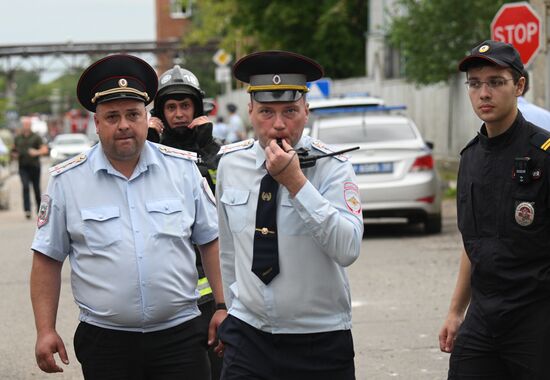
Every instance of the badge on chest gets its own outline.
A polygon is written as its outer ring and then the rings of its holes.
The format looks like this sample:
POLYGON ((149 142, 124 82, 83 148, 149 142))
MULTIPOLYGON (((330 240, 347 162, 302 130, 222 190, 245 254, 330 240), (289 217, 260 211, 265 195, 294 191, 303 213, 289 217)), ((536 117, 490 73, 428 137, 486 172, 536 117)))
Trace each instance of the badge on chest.
POLYGON ((529 157, 516 157, 514 161, 514 167, 512 177, 517 183, 523 185, 531 183, 532 181, 540 179, 542 174, 542 169, 534 167, 533 160, 529 157))
POLYGON ((515 220, 517 224, 524 227, 528 226, 532 224, 534 220, 535 214, 534 202, 520 202, 516 205, 515 212, 515 220))
MULTIPOLYGON (((529 157, 516 157, 514 161, 514 167, 512 177, 517 184, 528 189, 528 186, 542 177, 542 169, 537 167, 534 161, 529 157)), ((515 210, 514 215, 516 223, 521 226, 524 227, 530 226, 534 221, 535 215, 535 202, 520 200, 515 202, 515 210)))

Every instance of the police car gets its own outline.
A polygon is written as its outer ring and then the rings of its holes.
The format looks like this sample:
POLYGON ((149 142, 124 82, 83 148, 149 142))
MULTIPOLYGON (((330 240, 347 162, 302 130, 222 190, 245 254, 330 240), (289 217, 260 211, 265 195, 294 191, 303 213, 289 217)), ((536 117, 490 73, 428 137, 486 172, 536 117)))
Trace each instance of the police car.
POLYGON ((406 116, 393 112, 406 108, 402 106, 392 107, 385 106, 382 100, 376 104, 375 99, 369 104, 363 104, 355 98, 344 99, 332 103, 332 108, 329 101, 310 102, 310 135, 330 145, 334 150, 338 150, 359 146, 360 149, 348 153, 357 176, 365 223, 394 222, 423 223, 424 233, 441 233, 441 188, 432 153, 432 144, 425 142, 414 122, 406 116))
POLYGON ((55 165, 89 149, 93 144, 91 140, 84 134, 78 133, 67 133, 63 134, 57 135, 50 144, 50 150, 51 166, 55 165))

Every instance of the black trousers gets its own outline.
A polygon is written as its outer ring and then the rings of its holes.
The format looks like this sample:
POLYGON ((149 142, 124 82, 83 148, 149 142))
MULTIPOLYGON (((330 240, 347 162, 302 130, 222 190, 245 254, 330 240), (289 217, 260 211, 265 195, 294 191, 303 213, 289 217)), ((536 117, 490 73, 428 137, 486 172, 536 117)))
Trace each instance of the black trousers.
MULTIPOLYGON (((205 336, 204 338, 207 343, 208 335, 208 330, 210 321, 212 317, 215 312, 215 302, 213 299, 206 302, 199 304, 198 306, 202 314, 198 317, 201 325, 201 328, 204 332, 205 336)), ((211 374, 211 380, 218 380, 220 379, 222 364, 222 358, 217 355, 214 351, 215 345, 208 349, 208 357, 210 362, 211 374)))
POLYGON ((220 325, 219 338, 225 343, 225 349, 221 379, 227 380, 355 380, 354 356, 352 335, 350 330, 342 330, 322 333, 302 334, 272 334, 261 331, 230 315, 220 325))
POLYGON ((36 204, 35 205, 37 213, 41 201, 40 182, 40 173, 41 171, 40 166, 28 166, 21 165, 19 168, 19 173, 22 184, 23 202, 25 212, 31 212, 30 195, 30 184, 32 184, 33 190, 34 195, 36 204))
POLYGON ((475 304, 471 305, 460 329, 450 359, 448 380, 546 380, 550 378, 550 301, 536 303, 506 318, 493 319, 483 315, 475 304))
POLYGON ((77 358, 81 364, 85 380, 210 380, 210 370, 206 350, 206 342, 197 317, 180 325, 169 329, 149 333, 131 332, 106 329, 81 322, 76 330, 74 340, 74 346, 77 358))

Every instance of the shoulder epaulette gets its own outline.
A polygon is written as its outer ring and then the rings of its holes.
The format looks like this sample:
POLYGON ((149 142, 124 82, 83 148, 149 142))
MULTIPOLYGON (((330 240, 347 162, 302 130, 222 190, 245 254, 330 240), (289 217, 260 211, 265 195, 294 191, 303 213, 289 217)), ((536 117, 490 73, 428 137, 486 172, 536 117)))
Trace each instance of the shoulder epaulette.
POLYGON ((550 154, 550 136, 549 134, 537 132, 533 135, 532 135, 530 140, 531 144, 532 144, 542 150, 550 154))
POLYGON ((49 174, 52 176, 56 176, 69 170, 81 164, 86 161, 87 155, 83 153, 80 154, 54 166, 49 169, 49 174))
POLYGON ((178 149, 164 145, 160 144, 156 144, 160 152, 166 155, 174 157, 181 158, 189 160, 196 162, 198 160, 196 152, 187 151, 178 149))
POLYGON ((471 146, 475 144, 479 141, 479 136, 476 135, 473 139, 468 142, 464 148, 460 151, 460 155, 462 155, 463 152, 471 146))
MULTIPOLYGON (((312 143, 312 147, 324 153, 332 153, 335 151, 327 147, 324 143, 319 140, 313 139, 311 145, 312 143)), ((343 154, 340 154, 333 157, 343 162, 348 161, 349 157, 343 154)))
POLYGON ((249 139, 230 144, 225 145, 220 147, 220 149, 217 154, 220 155, 240 150, 247 149, 253 146, 254 142, 254 141, 253 137, 249 139))

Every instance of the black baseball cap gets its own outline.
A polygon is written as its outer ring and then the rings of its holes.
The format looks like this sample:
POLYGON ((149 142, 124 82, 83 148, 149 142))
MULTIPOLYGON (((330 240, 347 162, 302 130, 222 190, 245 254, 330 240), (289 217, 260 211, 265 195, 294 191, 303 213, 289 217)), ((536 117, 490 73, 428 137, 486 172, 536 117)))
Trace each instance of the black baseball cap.
POLYGON ((298 100, 308 91, 307 82, 318 80, 325 74, 321 65, 312 59, 296 53, 285 51, 272 50, 252 53, 242 58, 236 62, 233 68, 233 74, 236 79, 249 84, 248 91, 257 102, 290 102, 298 100))
POLYGON ((518 51, 511 44, 499 41, 490 40, 486 40, 471 50, 470 54, 461 60, 458 66, 459 71, 466 72, 474 61, 484 60, 501 67, 509 67, 517 71, 522 74, 525 70, 518 51))
POLYGON ((142 101, 147 105, 154 99, 158 85, 158 80, 155 70, 145 61, 135 56, 124 54, 115 54, 103 58, 92 64, 84 71, 79 80, 77 87, 77 96, 79 101, 83 107, 92 112, 96 112, 96 108, 97 104, 108 101, 119 99, 130 99, 142 101))

